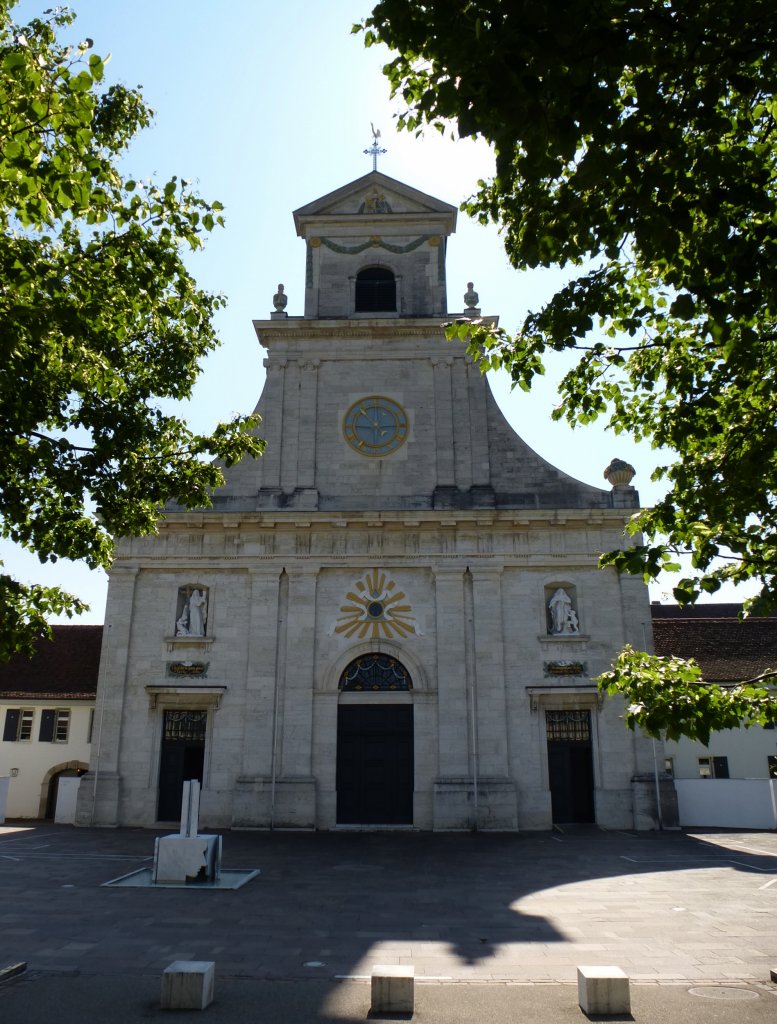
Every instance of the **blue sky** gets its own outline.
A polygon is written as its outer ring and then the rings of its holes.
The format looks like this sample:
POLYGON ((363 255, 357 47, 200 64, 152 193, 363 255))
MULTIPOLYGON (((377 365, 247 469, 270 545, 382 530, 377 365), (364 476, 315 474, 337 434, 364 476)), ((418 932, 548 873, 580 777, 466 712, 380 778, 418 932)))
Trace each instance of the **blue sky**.
MULTIPOLYGON (((361 35, 351 35, 351 25, 370 14, 370 0, 289 0, 284 4, 262 0, 131 0, 74 0, 73 40, 92 37, 96 54, 111 55, 106 84, 142 85, 145 98, 156 111, 155 124, 135 141, 126 159, 127 172, 139 178, 181 176, 194 181, 201 196, 226 204, 226 229, 216 231, 189 264, 201 287, 224 294, 229 303, 216 320, 223 346, 206 360, 193 396, 183 411, 196 430, 208 430, 221 420, 253 410, 263 385, 262 356, 250 321, 269 316, 277 283, 285 283, 289 315, 302 315, 305 250, 293 227, 292 210, 370 171, 371 122, 380 129, 386 153, 377 165, 382 172, 456 205, 473 193, 478 179, 490 175, 493 159, 485 144, 427 133, 423 138, 393 131, 394 114, 401 107, 389 100, 388 85, 380 70, 389 53, 381 48, 364 49, 361 35)), ((603 487, 602 471, 614 456, 631 461, 639 472, 634 482, 646 504, 659 494, 649 480, 656 453, 595 427, 575 430, 549 421, 560 365, 530 397, 510 390, 506 379, 493 380, 496 397, 512 425, 536 451, 572 476, 603 487)), ((519 274, 508 265, 497 230, 478 226, 459 213, 458 228, 448 248, 449 311, 461 311, 467 280, 475 282, 484 314, 496 315, 509 330, 553 291, 561 277, 554 271, 519 274)), ((6 569, 22 578, 61 584, 91 603, 92 611, 79 621, 103 621, 106 574, 63 563, 42 567, 34 556, 21 555, 0 545, 6 569)), ((19 23, 41 14, 50 3, 22 0, 14 15, 19 23)))

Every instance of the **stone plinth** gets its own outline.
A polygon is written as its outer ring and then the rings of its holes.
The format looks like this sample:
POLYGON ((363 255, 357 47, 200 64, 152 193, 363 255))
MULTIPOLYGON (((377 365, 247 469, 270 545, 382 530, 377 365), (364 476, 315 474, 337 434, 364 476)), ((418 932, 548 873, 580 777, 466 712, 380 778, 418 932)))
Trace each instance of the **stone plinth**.
POLYGON ((371 982, 371 1013, 414 1013, 414 967, 406 965, 374 965, 372 969, 371 982))
POLYGON ((579 1006, 587 1015, 609 1015, 630 1013, 630 992, 628 976, 617 966, 581 966, 577 968, 579 1006))
POLYGON ((215 984, 215 961, 174 961, 162 973, 161 996, 161 1009, 204 1009, 213 1001, 215 984))
POLYGON ((178 833, 157 838, 155 845, 153 882, 167 884, 217 880, 220 871, 221 849, 221 837, 216 835, 205 835, 183 836, 178 833))

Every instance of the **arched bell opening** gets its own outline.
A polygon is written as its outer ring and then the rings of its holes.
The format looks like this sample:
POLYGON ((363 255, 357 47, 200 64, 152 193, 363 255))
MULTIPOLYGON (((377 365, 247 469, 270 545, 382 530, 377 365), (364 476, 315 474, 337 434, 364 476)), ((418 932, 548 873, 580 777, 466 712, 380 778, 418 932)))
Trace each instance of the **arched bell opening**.
POLYGON ((355 289, 355 312, 359 313, 380 312, 396 312, 397 306, 397 292, 395 276, 392 271, 386 268, 375 266, 362 269, 356 276, 355 289))

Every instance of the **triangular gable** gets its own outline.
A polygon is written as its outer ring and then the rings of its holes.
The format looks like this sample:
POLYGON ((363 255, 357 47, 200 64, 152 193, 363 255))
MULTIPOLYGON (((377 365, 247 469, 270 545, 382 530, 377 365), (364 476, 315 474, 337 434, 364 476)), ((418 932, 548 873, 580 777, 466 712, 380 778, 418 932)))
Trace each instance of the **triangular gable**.
POLYGON ((440 231, 448 235, 455 229, 457 208, 377 171, 373 171, 297 209, 293 213, 298 235, 304 235, 306 226, 330 218, 341 218, 345 216, 363 215, 369 217, 395 214, 417 216, 427 219, 441 220, 440 231), (378 202, 369 202, 376 197, 378 202))

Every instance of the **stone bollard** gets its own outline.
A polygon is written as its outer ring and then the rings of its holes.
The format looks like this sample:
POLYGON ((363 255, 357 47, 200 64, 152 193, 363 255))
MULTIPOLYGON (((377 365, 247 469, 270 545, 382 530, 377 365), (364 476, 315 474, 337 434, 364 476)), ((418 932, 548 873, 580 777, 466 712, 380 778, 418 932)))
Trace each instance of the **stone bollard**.
POLYGON ((161 1009, 204 1009, 213 1001, 215 982, 215 962, 203 961, 176 961, 167 966, 162 974, 161 1009))
POLYGON ((371 1013, 405 1013, 412 1014, 414 1010, 414 967, 407 965, 374 965, 372 969, 371 982, 371 1013))
POLYGON ((606 1015, 630 1013, 630 993, 628 976, 617 966, 579 966, 577 970, 579 1007, 588 1015, 606 1015))

